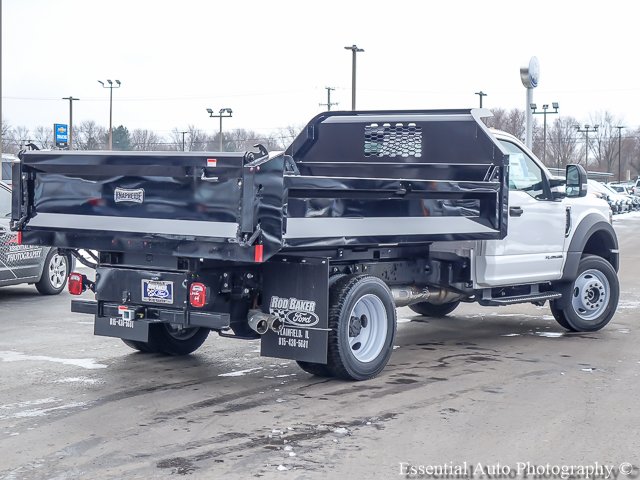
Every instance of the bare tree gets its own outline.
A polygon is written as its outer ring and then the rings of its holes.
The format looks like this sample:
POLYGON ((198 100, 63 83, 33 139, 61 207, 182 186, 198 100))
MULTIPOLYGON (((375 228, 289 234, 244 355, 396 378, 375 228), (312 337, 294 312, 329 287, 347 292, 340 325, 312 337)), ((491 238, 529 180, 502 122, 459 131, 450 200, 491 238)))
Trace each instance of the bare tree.
MULTIPOLYGON (((211 138, 202 130, 197 128, 193 125, 190 125, 186 128, 187 132, 185 139, 185 146, 187 151, 197 151, 212 150, 208 148, 211 138)), ((182 135, 176 128, 172 133, 172 140, 175 141, 175 150, 182 150, 182 135)))
POLYGON ((98 125, 94 120, 88 120, 80 123, 77 130, 74 129, 74 143, 78 149, 85 150, 94 150, 103 149, 106 145, 105 141, 107 134, 107 129, 98 125))
POLYGON ((489 127, 504 131, 511 134, 524 141, 525 135, 525 122, 526 120, 524 111, 515 108, 507 112, 503 109, 492 109, 493 117, 489 117, 487 120, 487 124, 489 127))
POLYGON ((50 149, 55 146, 54 144, 53 133, 52 129, 42 126, 38 126, 34 131, 33 135, 37 145, 38 145, 43 149, 50 149))
POLYGON ((577 143, 576 131, 575 126, 578 122, 572 117, 560 117, 555 119, 551 127, 548 132, 547 145, 547 162, 549 166, 562 168, 571 163, 578 163, 580 158, 577 143))
POLYGON ((632 133, 627 136, 625 144, 626 152, 624 147, 622 151, 625 151, 627 159, 627 163, 631 171, 632 169, 632 176, 635 172, 636 175, 640 174, 640 127, 637 127, 632 133))
POLYGON ((1 122, 1 132, 0 130, 1 138, 1 144, 2 152, 15 153, 15 146, 12 139, 12 129, 9 123, 3 119, 1 122))
POLYGON ((146 151, 157 150, 162 150, 164 146, 162 143, 162 139, 153 131, 145 129, 134 129, 131 135, 131 146, 132 150, 146 151))
POLYGON ((614 169, 614 164, 617 168, 617 162, 618 142, 616 125, 621 125, 620 119, 615 118, 610 112, 606 111, 591 116, 590 120, 592 125, 598 125, 598 130, 594 134, 594 139, 589 146, 592 153, 600 170, 607 172, 613 173, 614 169))

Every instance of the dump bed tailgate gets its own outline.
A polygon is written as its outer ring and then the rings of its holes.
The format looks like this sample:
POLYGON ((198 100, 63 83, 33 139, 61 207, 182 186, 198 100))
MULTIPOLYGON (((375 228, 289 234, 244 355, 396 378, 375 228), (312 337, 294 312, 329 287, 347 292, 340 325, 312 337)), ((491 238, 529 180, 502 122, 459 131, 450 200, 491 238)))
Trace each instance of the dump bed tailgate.
POLYGON ((281 239, 281 214, 259 223, 260 209, 266 195, 274 204, 273 209, 282 209, 282 161, 266 158, 255 160, 246 154, 164 153, 35 151, 25 153, 14 180, 14 197, 13 214, 15 225, 22 230, 25 243, 37 243, 65 247, 117 251, 143 250, 196 257, 254 261, 256 245, 272 254, 278 250, 281 239))

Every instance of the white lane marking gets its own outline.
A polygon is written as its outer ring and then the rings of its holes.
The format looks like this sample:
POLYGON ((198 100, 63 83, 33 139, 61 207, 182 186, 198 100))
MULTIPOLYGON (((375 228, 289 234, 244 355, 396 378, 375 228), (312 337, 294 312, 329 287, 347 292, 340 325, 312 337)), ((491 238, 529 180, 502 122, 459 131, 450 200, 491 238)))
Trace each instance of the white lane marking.
POLYGON ((61 358, 38 355, 27 355, 21 352, 9 351, 0 351, 0 360, 7 362, 26 361, 41 361, 57 363, 76 366, 87 369, 98 369, 107 368, 108 366, 103 364, 97 363, 94 359, 88 358, 83 359, 61 358))

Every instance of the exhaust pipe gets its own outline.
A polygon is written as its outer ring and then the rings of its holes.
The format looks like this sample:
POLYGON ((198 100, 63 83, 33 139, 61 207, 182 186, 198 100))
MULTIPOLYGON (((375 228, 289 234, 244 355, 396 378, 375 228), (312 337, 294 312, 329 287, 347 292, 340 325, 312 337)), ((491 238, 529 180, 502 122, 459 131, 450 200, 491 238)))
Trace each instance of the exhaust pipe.
POLYGON ((271 315, 262 312, 258 310, 250 310, 248 318, 248 324, 250 328, 259 334, 262 335, 267 332, 269 328, 270 322, 273 322, 271 315))
POLYGON ((434 304, 442 304, 452 302, 460 299, 463 295, 448 290, 435 287, 430 290, 428 287, 419 288, 413 284, 408 286, 392 286, 391 291, 396 307, 405 307, 417 303, 426 302, 434 304))
POLYGON ((261 335, 265 334, 269 329, 278 334, 284 326, 284 322, 279 317, 269 314, 264 313, 259 310, 250 310, 248 317, 248 324, 251 329, 261 335))
POLYGON ((280 318, 273 316, 270 315, 270 321, 268 321, 269 327, 273 332, 278 333, 283 329, 284 325, 284 323, 280 318))

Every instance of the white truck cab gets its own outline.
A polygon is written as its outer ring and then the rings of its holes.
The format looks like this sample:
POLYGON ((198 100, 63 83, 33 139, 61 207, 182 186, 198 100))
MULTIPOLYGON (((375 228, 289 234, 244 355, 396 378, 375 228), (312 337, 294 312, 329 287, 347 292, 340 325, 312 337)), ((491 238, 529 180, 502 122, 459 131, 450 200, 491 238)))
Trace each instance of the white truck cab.
MULTIPOLYGON (((483 294, 465 298, 487 305, 503 305, 528 301, 541 304, 548 300, 555 318, 563 327, 577 331, 591 331, 600 329, 609 322, 616 310, 619 292, 617 275, 618 265, 618 248, 616 235, 611 225, 610 208, 605 201, 595 197, 561 192, 558 188, 565 181, 556 179, 532 152, 515 137, 505 132, 490 130, 509 155, 509 172, 508 229, 505 239, 468 242, 443 242, 432 245, 432 252, 453 252, 467 257, 471 265, 471 283, 475 291, 483 294)), ((425 309, 418 305, 413 309, 423 314, 425 309)), ((586 173, 581 186, 586 191, 586 173)))

